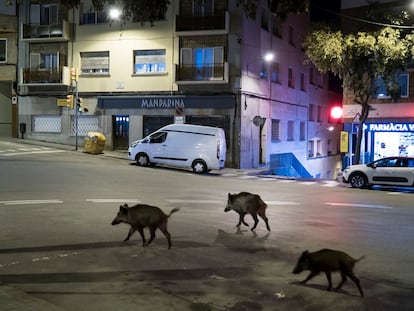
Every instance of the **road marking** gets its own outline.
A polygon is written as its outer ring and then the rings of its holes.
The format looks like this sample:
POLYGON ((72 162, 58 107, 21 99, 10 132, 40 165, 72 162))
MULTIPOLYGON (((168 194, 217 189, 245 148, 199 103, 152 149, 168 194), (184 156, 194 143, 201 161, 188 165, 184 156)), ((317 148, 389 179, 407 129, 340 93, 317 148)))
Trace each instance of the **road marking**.
POLYGON ((379 205, 368 204, 350 203, 339 203, 329 202, 325 202, 325 204, 333 206, 342 206, 359 207, 375 208, 380 209, 392 209, 392 207, 391 206, 379 205))
POLYGON ((266 201, 264 202, 268 204, 269 205, 300 205, 300 203, 291 201, 266 201))
POLYGON ((321 186, 328 187, 335 187, 339 185, 340 184, 336 181, 325 181, 323 185, 321 186))
POLYGON ((318 183, 315 181, 306 181, 304 182, 299 182, 299 184, 306 185, 312 185, 318 183))
POLYGON ((189 203, 212 204, 222 204, 226 203, 224 201, 216 200, 194 200, 176 199, 166 199, 165 201, 172 203, 189 203))
POLYGON ((20 205, 37 204, 52 204, 63 203, 63 201, 59 200, 17 200, 13 201, 0 201, 0 204, 9 205, 20 205))
POLYGON ((257 176, 251 175, 247 175, 243 176, 239 176, 238 178, 241 179, 252 179, 257 178, 257 176))
POLYGON ((3 156, 14 156, 19 155, 34 154, 38 154, 53 153, 66 152, 63 150, 40 150, 38 151, 19 152, 16 152, 12 153, 0 154, 3 156))
POLYGON ((96 203, 141 203, 141 201, 140 200, 132 199, 86 199, 86 201, 96 203))
POLYGON ((280 180, 279 182, 286 183, 291 183, 296 182, 296 180, 286 179, 282 179, 284 180, 280 180))

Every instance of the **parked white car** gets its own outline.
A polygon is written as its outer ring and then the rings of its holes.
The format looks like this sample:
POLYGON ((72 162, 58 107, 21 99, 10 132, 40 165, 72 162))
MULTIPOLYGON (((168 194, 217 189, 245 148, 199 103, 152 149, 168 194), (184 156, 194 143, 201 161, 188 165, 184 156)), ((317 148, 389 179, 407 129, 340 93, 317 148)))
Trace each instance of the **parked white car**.
POLYGON ((406 157, 396 156, 394 157, 388 157, 377 160, 367 164, 352 165, 347 167, 343 172, 343 181, 350 184, 353 188, 365 188, 373 185, 404 186, 414 186, 414 157, 406 157))
POLYGON ((213 170, 223 169, 225 164, 226 154, 226 143, 224 130, 220 128, 205 126, 186 124, 170 124, 158 130, 144 138, 131 143, 128 150, 128 156, 130 160, 136 161, 139 166, 146 166, 152 164, 162 164, 174 166, 192 168, 195 173, 204 173, 213 170))

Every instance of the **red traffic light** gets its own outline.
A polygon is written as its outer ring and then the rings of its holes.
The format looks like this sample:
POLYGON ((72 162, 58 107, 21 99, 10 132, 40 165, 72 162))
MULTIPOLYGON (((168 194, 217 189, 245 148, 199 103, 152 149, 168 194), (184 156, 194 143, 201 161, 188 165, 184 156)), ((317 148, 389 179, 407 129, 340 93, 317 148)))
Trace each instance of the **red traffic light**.
POLYGON ((335 106, 331 108, 330 113, 330 117, 334 120, 338 120, 342 119, 343 115, 343 110, 341 106, 335 106))

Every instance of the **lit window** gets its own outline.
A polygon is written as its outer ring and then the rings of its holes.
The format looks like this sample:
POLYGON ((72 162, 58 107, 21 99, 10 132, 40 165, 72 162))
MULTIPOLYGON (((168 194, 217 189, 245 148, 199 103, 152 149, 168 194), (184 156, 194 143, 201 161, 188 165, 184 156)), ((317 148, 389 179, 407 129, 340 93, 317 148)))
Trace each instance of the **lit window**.
POLYGON ((109 51, 102 51, 98 52, 80 52, 81 60, 81 71, 80 69, 82 75, 109 75, 109 51))
POLYGON ((160 49, 158 50, 138 50, 134 51, 134 73, 137 74, 160 73, 166 73, 166 49, 160 49))
MULTIPOLYGON (((390 96, 386 86, 382 77, 380 76, 374 81, 375 85, 374 85, 376 89, 375 92, 375 97, 378 98, 388 98, 392 97, 390 96)), ((397 80, 400 90, 400 97, 408 97, 408 93, 409 77, 408 73, 400 73, 402 74, 398 74, 397 80)))
POLYGON ((207 47, 185 48, 181 48, 181 57, 180 66, 183 72, 188 72, 192 79, 199 80, 219 80, 223 78, 224 70, 224 46, 218 46, 216 47, 207 47))

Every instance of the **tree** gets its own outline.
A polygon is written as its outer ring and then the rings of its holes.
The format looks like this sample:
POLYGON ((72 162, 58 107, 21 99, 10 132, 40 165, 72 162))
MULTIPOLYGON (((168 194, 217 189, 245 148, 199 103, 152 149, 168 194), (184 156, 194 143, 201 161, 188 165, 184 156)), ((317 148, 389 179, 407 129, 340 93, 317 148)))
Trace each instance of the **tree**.
POLYGON ((342 79, 345 92, 352 92, 354 102, 361 105, 361 110, 355 152, 355 163, 359 164, 363 129, 363 125, 368 117, 370 109, 369 100, 375 92, 377 87, 375 82, 378 77, 382 77, 388 89, 394 96, 394 100, 398 99, 399 91, 396 73, 406 69, 408 62, 413 56, 413 34, 404 34, 400 29, 385 27, 375 32, 359 32, 355 34, 344 35, 339 31, 333 32, 326 28, 312 31, 306 38, 303 44, 306 55, 319 71, 324 72, 330 71, 342 79))

